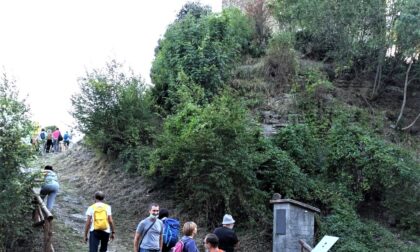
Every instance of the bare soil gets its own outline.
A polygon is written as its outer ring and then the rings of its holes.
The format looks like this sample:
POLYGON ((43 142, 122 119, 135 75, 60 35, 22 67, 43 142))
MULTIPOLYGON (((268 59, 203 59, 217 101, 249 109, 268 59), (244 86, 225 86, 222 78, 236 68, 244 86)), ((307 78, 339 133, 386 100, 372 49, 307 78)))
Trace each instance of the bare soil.
POLYGON ((87 251, 88 245, 82 242, 83 236, 85 220, 85 212, 90 204, 94 204, 94 192, 100 190, 104 191, 106 195, 105 201, 112 206, 113 216, 116 227, 115 241, 110 242, 108 252, 117 252, 132 251, 132 243, 134 232, 138 222, 147 215, 147 204, 156 200, 153 194, 148 194, 148 185, 141 177, 129 175, 117 167, 112 167, 106 158, 101 158, 90 151, 82 145, 77 145, 67 151, 59 154, 48 154, 41 159, 40 167, 47 164, 51 164, 58 173, 60 181, 60 191, 53 210, 54 220, 54 225, 53 244, 56 251, 70 252, 73 251, 87 251))
MULTIPOLYGON (((169 209, 170 213, 180 219, 182 223, 189 220, 188 216, 178 210, 171 199, 164 192, 157 190, 155 186, 140 176, 124 172, 120 167, 116 167, 110 159, 97 155, 82 144, 77 144, 67 151, 59 154, 50 153, 41 158, 38 163, 40 169, 47 164, 52 165, 58 174, 60 182, 60 191, 53 210, 54 219, 53 223, 53 244, 56 252, 76 252, 88 250, 88 245, 82 242, 85 219, 85 212, 89 205, 94 203, 93 193, 98 190, 104 191, 106 195, 105 202, 111 205, 116 228, 116 239, 109 244, 108 252, 118 252, 133 251, 132 244, 135 229, 139 221, 148 215, 147 207, 149 203, 156 202, 163 208, 169 209)), ((264 233, 258 234, 249 230, 238 233, 241 244, 241 248, 237 251, 256 251, 260 252, 271 251, 271 241, 264 233)), ((204 251, 201 241, 207 232, 212 231, 199 227, 196 241, 200 251, 204 251)))

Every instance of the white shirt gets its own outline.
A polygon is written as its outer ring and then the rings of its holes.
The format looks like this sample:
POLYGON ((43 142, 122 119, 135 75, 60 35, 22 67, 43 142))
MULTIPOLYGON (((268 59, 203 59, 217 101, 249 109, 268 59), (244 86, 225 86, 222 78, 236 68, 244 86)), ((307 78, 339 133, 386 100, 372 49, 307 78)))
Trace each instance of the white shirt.
MULTIPOLYGON (((94 222, 93 217, 92 217, 94 212, 93 207, 93 205, 92 205, 87 209, 86 214, 87 217, 91 217, 91 224, 90 231, 93 231, 94 229, 94 222)), ((106 211, 108 216, 110 216, 112 215, 111 210, 111 206, 107 205, 106 211)), ((106 230, 103 230, 108 233, 111 233, 110 224, 106 230)), ((97 202, 94 204, 102 205, 106 205, 105 203, 101 202, 97 202)))

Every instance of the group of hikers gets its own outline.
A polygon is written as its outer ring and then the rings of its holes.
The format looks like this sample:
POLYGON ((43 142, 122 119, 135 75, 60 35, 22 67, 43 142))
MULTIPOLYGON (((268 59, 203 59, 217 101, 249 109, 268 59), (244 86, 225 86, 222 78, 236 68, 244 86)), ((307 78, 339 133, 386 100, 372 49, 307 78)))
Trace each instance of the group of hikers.
POLYGON ((40 133, 32 139, 32 144, 37 150, 41 150, 43 152, 48 153, 52 152, 57 153, 68 149, 70 144, 71 139, 71 135, 67 130, 63 135, 60 131, 58 127, 54 130, 55 131, 49 130, 46 131, 43 127, 40 133))
MULTIPOLYGON (((194 238, 197 233, 197 224, 191 221, 185 222, 182 229, 183 236, 179 239, 180 224, 178 220, 169 217, 169 210, 160 208, 158 203, 150 203, 148 210, 148 217, 140 221, 137 226, 134 236, 133 247, 133 252, 199 252, 198 247, 194 238)), ((105 197, 103 192, 99 191, 95 193, 95 203, 88 208, 86 212, 87 219, 86 220, 84 236, 84 242, 89 241, 89 252, 97 252, 100 244, 99 252, 103 252, 107 251, 108 241, 115 239, 115 225, 112 217, 111 206, 103 202, 105 197)), ((206 235, 203 241, 204 246, 207 252, 233 252, 238 243, 238 239, 234 231, 232 230, 235 222, 231 215, 225 214, 223 219, 222 226, 215 229, 214 232, 206 235)))
MULTIPOLYGON (((182 228, 183 236, 179 239, 181 229, 179 220, 170 217, 168 209, 161 209, 158 203, 150 203, 148 209, 148 216, 139 222, 134 234, 133 246, 134 252, 199 252, 198 247, 194 238, 197 233, 197 224, 191 221, 185 222, 182 228)), ((108 247, 108 242, 114 239, 116 230, 110 205, 104 202, 105 195, 102 191, 97 191, 94 196, 96 202, 87 208, 86 215, 86 219, 83 242, 89 242, 89 252, 98 252, 98 247, 100 252, 106 252, 108 247)), ((221 226, 205 236, 203 244, 207 252, 233 252, 238 245, 239 241, 233 229, 235 221, 231 215, 225 213, 221 226)), ((52 166, 48 165, 44 169, 44 182, 41 188, 40 194, 42 199, 47 198, 46 206, 51 212, 59 187, 58 178, 52 166)))

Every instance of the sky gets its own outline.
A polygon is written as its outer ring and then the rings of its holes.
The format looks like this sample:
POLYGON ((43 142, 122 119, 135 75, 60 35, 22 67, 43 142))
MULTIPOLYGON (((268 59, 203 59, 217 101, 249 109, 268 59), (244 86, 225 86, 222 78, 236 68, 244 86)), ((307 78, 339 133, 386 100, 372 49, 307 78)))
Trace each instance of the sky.
MULTIPOLYGON (((75 123, 69 112, 71 108, 70 97, 80 89, 76 78, 85 76, 86 71, 104 67, 106 62, 115 59, 132 69, 150 83, 149 73, 154 56, 154 52, 158 39, 162 37, 168 25, 173 22, 178 12, 188 0, 74 0, 70 1, 56 0, 0 0, 0 73, 6 73, 8 77, 14 80, 21 97, 25 98, 31 110, 32 120, 43 126, 56 125, 61 128, 70 129, 75 123)), ((214 12, 221 12, 222 0, 201 0, 201 4, 210 5, 214 12)))

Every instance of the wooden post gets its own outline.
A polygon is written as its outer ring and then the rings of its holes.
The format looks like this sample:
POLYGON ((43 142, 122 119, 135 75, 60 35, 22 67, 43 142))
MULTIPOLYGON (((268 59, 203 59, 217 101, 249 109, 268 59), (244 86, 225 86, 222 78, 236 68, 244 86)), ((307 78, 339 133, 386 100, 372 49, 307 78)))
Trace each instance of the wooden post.
POLYGON ((34 226, 38 226, 42 225, 44 230, 44 234, 43 249, 44 252, 54 252, 54 249, 52 243, 52 224, 53 216, 49 210, 48 210, 40 196, 35 193, 35 191, 32 192, 35 194, 35 201, 37 204, 34 215, 35 221, 37 221, 34 225, 34 226))
POLYGON ((301 252, 308 252, 312 251, 312 247, 309 246, 304 240, 300 239, 299 242, 301 245, 301 252))
POLYGON ((54 250, 52 244, 52 225, 51 220, 46 220, 44 223, 44 252, 53 252, 54 250))

